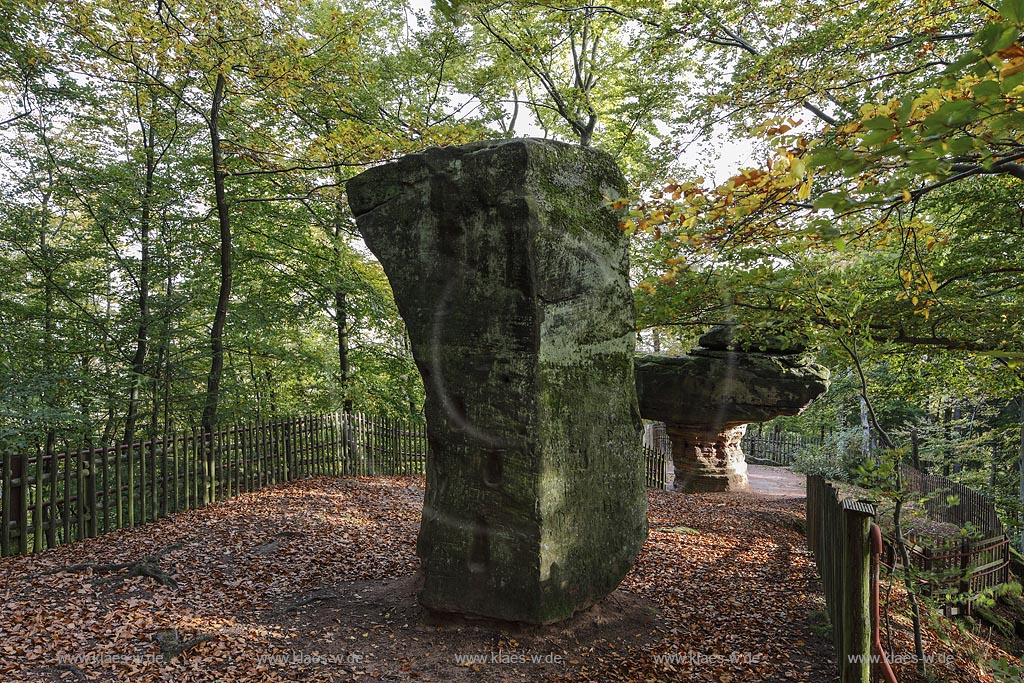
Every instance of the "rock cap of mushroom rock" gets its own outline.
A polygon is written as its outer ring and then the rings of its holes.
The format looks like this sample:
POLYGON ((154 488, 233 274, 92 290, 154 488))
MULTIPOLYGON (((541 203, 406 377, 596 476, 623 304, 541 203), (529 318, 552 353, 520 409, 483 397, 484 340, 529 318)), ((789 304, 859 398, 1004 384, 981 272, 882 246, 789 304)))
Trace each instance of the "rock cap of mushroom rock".
POLYGON ((636 357, 634 362, 640 413, 644 418, 676 425, 697 426, 720 430, 748 423, 766 421, 781 415, 798 415, 815 399, 826 391, 829 385, 829 370, 823 366, 805 361, 798 356, 708 349, 696 349, 689 354, 680 356, 643 355, 636 357))

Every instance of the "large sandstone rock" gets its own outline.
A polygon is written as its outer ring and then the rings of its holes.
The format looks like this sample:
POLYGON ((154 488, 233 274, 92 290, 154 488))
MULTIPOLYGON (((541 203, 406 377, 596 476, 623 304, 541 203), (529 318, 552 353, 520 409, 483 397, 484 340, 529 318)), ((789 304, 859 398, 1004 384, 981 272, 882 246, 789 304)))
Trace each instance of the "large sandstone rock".
POLYGON ((720 347, 716 349, 698 348, 683 356, 638 356, 635 369, 640 410, 644 418, 664 422, 671 442, 675 475, 674 488, 690 492, 743 490, 748 488, 747 469, 740 443, 748 423, 765 421, 781 415, 797 415, 828 388, 828 369, 807 361, 791 349, 756 352, 730 350, 731 337, 718 332, 702 337, 701 342, 720 347))
POLYGON ((633 373, 634 316, 627 276, 627 244, 602 196, 624 192, 624 180, 611 159, 601 152, 548 141, 523 139, 432 149, 365 172, 348 182, 349 201, 367 245, 381 262, 392 285, 427 392, 426 411, 429 446, 426 497, 417 549, 425 578, 419 599, 428 608, 534 623, 556 622, 604 597, 616 587, 631 566, 647 534, 646 499, 638 437, 640 426, 633 373))

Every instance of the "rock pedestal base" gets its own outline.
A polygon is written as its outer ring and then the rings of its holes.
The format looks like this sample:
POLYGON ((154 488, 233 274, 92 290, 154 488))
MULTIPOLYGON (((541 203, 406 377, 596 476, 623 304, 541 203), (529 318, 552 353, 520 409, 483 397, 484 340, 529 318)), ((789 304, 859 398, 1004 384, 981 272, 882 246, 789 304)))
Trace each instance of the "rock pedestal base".
POLYGON ((746 429, 746 424, 720 431, 667 425, 667 433, 672 443, 672 454, 675 477, 673 488, 678 491, 693 492, 720 492, 749 490, 747 467, 740 444, 746 429))
MULTIPOLYGON (((641 356, 636 359, 635 371, 640 411, 644 418, 665 423, 672 446, 676 490, 691 492, 735 491, 748 490, 747 467, 740 443, 748 423, 765 421, 780 415, 797 415, 828 388, 828 371, 797 354, 769 348, 762 353, 731 349, 731 334, 719 331, 701 338, 701 342, 716 348, 698 348, 683 356, 641 356)), ((769 346, 781 346, 773 341, 769 346)))

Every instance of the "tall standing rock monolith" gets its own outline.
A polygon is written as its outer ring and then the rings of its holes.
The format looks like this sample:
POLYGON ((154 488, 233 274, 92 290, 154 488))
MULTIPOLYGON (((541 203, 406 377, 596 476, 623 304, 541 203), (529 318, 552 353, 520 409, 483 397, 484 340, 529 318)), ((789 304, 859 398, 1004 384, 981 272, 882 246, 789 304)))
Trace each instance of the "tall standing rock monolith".
POLYGON ((624 180, 610 157, 598 151, 534 138, 431 149, 365 172, 348 182, 349 201, 366 244, 382 263, 410 337, 413 354, 425 384, 428 453, 425 501, 417 549, 424 578, 419 600, 428 608, 533 623, 554 623, 599 600, 615 588, 631 566, 646 536, 646 498, 638 437, 640 426, 633 372, 634 314, 627 274, 627 243, 605 198, 625 192, 624 180))

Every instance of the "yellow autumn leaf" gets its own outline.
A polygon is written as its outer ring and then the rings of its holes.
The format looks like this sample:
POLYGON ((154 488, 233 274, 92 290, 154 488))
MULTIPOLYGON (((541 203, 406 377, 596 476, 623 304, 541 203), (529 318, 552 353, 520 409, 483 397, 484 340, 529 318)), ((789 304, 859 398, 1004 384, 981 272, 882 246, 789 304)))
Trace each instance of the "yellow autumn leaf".
POLYGON ((804 200, 808 199, 811 193, 811 180, 809 177, 806 181, 801 184, 798 193, 798 200, 804 200))

